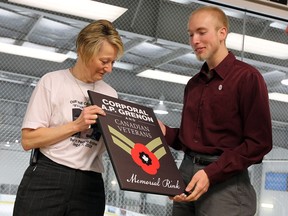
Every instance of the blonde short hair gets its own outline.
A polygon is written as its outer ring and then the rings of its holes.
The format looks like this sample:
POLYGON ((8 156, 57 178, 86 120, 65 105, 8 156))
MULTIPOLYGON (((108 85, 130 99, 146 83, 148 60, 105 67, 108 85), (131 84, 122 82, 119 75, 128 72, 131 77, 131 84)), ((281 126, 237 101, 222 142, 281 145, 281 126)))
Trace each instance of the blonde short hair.
POLYGON ((120 58, 124 51, 124 46, 120 36, 118 32, 111 22, 110 22, 106 20, 98 20, 96 21, 91 23, 81 30, 77 37, 76 44, 77 53, 85 63, 86 65, 90 59, 99 52, 100 48, 104 40, 108 42, 117 48, 118 52, 117 54, 117 58, 120 58))
POLYGON ((192 12, 190 17, 189 20, 195 14, 199 12, 208 12, 217 19, 217 24, 216 29, 218 29, 224 26, 227 30, 228 33, 229 29, 229 22, 228 18, 224 12, 224 11, 217 7, 213 6, 205 6, 201 7, 192 12))

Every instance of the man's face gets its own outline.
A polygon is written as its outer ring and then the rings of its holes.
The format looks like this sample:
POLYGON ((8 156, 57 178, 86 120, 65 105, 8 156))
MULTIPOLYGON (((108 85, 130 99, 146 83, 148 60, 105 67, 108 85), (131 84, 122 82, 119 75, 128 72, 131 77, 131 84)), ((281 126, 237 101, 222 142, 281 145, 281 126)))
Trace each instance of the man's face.
POLYGON ((201 11, 194 14, 190 17, 190 19, 188 25, 188 31, 190 39, 190 44, 194 51, 196 56, 197 56, 198 60, 202 61, 206 60, 207 61, 211 61, 218 55, 216 55, 218 50, 219 50, 221 39, 219 34, 219 30, 215 29, 217 28, 217 22, 216 17, 215 17, 210 13, 206 11, 201 11))

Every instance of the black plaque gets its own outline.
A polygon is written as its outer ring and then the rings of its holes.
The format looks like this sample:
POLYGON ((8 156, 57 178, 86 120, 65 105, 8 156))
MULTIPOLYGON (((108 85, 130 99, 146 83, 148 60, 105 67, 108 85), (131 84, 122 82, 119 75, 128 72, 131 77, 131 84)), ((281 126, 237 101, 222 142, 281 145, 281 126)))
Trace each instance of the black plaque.
POLYGON ((155 115, 153 109, 98 93, 92 91, 88 91, 89 96, 92 104, 100 107, 106 112, 106 116, 99 116, 98 119, 107 150, 111 160, 120 188, 125 190, 173 196, 183 193, 185 188, 183 180, 168 146, 163 135, 155 115))

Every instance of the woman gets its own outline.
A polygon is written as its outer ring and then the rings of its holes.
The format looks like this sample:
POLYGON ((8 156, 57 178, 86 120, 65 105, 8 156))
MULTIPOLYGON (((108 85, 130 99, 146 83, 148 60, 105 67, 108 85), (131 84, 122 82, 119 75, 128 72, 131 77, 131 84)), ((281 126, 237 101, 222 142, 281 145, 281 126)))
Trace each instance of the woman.
POLYGON ((112 71, 114 61, 123 54, 123 44, 117 31, 109 21, 99 20, 90 24, 80 31, 76 43, 78 58, 76 63, 72 68, 48 73, 41 78, 31 97, 22 126, 22 145, 24 150, 39 149, 38 162, 29 166, 25 172, 17 193, 13 216, 23 215, 32 216, 41 214, 58 216, 67 215, 103 215, 105 207, 105 195, 103 181, 101 174, 104 170, 101 156, 105 149, 103 139, 97 129, 97 115, 105 115, 104 111, 96 106, 89 106, 89 99, 86 90, 91 90, 117 98, 117 92, 102 80, 104 75, 112 71))

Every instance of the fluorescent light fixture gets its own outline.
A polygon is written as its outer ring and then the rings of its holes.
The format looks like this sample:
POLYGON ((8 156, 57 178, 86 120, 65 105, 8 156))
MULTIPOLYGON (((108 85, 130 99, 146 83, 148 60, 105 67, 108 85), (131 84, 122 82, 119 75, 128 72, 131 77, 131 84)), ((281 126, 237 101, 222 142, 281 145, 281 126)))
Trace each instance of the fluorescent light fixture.
POLYGON ((288 86, 288 79, 283 79, 281 82, 281 84, 286 85, 288 86))
POLYGON ((62 62, 66 60, 68 56, 64 54, 54 52, 40 49, 37 49, 29 47, 20 46, 11 44, 3 43, 0 42, 0 52, 16 55, 34 58, 50 61, 58 62, 62 62))
POLYGON ((33 80, 30 84, 30 86, 35 87, 36 87, 36 86, 38 82, 35 80, 33 80))
POLYGON ((164 95, 161 95, 159 99, 159 103, 155 106, 153 110, 155 112, 153 113, 164 115, 168 114, 168 111, 164 103, 165 98, 164 95))
MULTIPOLYGON (((243 19, 244 15, 244 13, 243 12, 239 12, 230 10, 223 9, 224 13, 228 16, 230 16, 238 18, 243 19)), ((169 0, 169 1, 178 3, 183 4, 188 4, 193 3, 196 1, 194 0, 169 0)))
POLYGON ((265 203, 261 203, 261 207, 266 208, 273 209, 274 207, 274 205, 273 204, 265 203))
POLYGON ((3 37, 0 37, 0 43, 13 44, 15 43, 15 39, 3 37))
POLYGON ((156 105, 154 109, 153 108, 154 113, 159 114, 164 114, 164 115, 168 114, 168 112, 166 106, 164 104, 163 100, 160 100, 158 104, 156 105))
POLYGON ((7 147, 10 147, 10 145, 11 147, 10 142, 6 142, 6 144, 3 144, 7 147))
POLYGON ((283 72, 276 70, 268 72, 262 74, 263 77, 266 83, 266 84, 270 85, 277 84, 286 77, 286 74, 283 72))
POLYGON ((277 22, 273 22, 268 26, 275 28, 285 30, 287 28, 287 24, 277 22))
POLYGON ((228 16, 234 17, 240 19, 244 19, 244 15, 246 15, 242 12, 234 10, 230 9, 232 10, 223 9, 224 13, 228 16))
POLYGON ((76 60, 77 58, 77 53, 72 51, 68 51, 66 55, 68 56, 66 57, 76 60))
POLYGON ((134 68, 133 64, 125 63, 126 62, 115 61, 114 65, 113 66, 113 67, 121 69, 130 70, 132 70, 134 68))
POLYGON ((26 83, 23 81, 10 79, 3 77, 0 76, 0 81, 1 81, 17 84, 22 84, 22 85, 26 83))
POLYGON ((234 33, 229 33, 226 42, 228 48, 238 50, 238 51, 242 51, 243 47, 243 40, 244 42, 244 51, 247 52, 265 56, 272 57, 285 60, 288 59, 288 45, 286 44, 276 42, 258 38, 250 36, 234 33), (244 36, 244 41, 243 39, 244 36))
POLYGON ((182 4, 188 4, 192 2, 191 0, 170 0, 170 1, 182 4))
POLYGON ((112 185, 116 185, 117 183, 117 181, 116 180, 112 180, 111 183, 112 185))
POLYGON ((182 84, 187 84, 187 83, 191 78, 192 77, 177 74, 169 72, 166 72, 158 70, 153 70, 149 69, 147 70, 146 70, 137 74, 137 76, 154 79, 170 82, 172 82, 182 84))
POLYGON ((112 22, 122 15, 127 9, 125 8, 111 5, 90 0, 9 0, 9 2, 20 4, 43 9, 57 12, 80 17, 91 19, 93 20, 106 19, 112 22))
POLYGON ((288 103, 288 94, 284 94, 275 92, 271 93, 269 93, 269 98, 270 100, 274 100, 282 102, 288 103))

